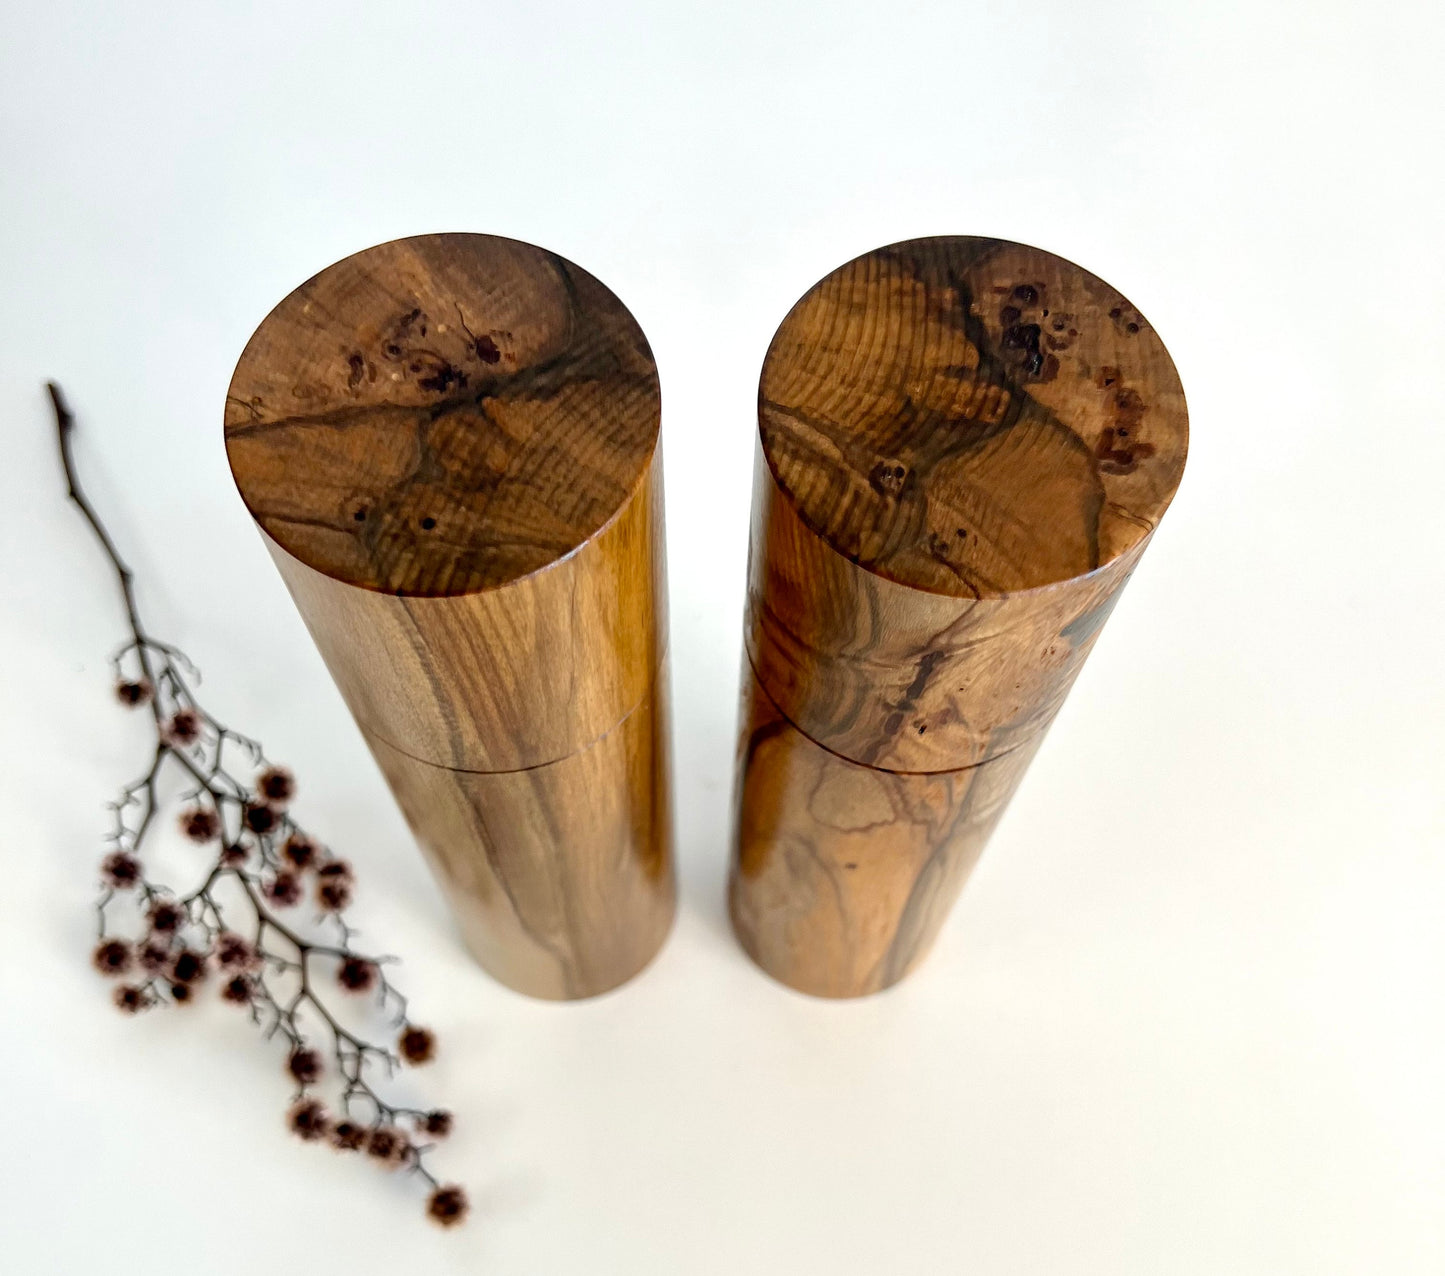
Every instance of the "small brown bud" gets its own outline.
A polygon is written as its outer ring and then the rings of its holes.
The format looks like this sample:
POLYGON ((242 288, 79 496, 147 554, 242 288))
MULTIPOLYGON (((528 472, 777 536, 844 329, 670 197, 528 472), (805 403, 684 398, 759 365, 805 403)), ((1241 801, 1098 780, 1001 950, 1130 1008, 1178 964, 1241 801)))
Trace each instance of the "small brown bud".
POLYGON ((282 848, 282 855, 296 870, 303 871, 314 866, 319 859, 320 849, 312 839, 303 834, 293 832, 286 840, 282 848))
POLYGON ((268 805, 257 803, 253 803, 246 806, 243 813, 243 820, 246 828, 257 834, 263 835, 269 833, 278 824, 278 817, 275 811, 268 805))
POLYGON ((406 1161, 410 1153, 410 1145, 402 1131, 392 1126, 379 1126, 372 1130, 369 1136, 366 1149, 368 1156, 390 1168, 395 1168, 406 1161))
POLYGON ((348 956, 341 962, 337 972, 338 983, 349 992, 362 993, 368 991, 376 984, 378 969, 374 962, 355 956, 348 956))
POLYGON ((281 907, 290 907, 299 902, 302 892, 300 881, 294 873, 284 870, 277 873, 263 888, 266 897, 275 904, 281 907))
POLYGON ((105 884, 116 890, 125 890, 133 888, 141 879, 141 865, 136 857, 126 851, 114 851, 102 861, 102 877, 105 884))
POLYGON ((320 1078, 322 1071, 321 1059, 319 1053, 312 1049, 303 1047, 292 1051, 287 1060, 287 1069, 294 1079, 302 1086, 313 1084, 320 1078))
POLYGON ((143 988, 131 985, 123 985, 114 989, 113 998, 114 1002, 118 1009, 127 1014, 134 1014, 149 1007, 152 1003, 150 998, 143 988))
POLYGON ((180 828, 186 837, 198 843, 204 843, 216 837, 221 832, 221 820, 214 810, 204 807, 193 807, 181 812, 179 819, 180 828))
POLYGON ((427 1212, 429 1218, 441 1226, 447 1228, 458 1225, 464 1221, 469 1211, 469 1201, 463 1189, 456 1185, 444 1185, 433 1191, 428 1201, 427 1212))
POLYGON ((316 889, 316 901, 319 908, 326 912, 341 912, 351 903, 353 890, 350 881, 340 878, 319 878, 316 889))
POLYGON ((366 1128, 347 1118, 333 1124, 330 1133, 331 1146, 340 1151, 356 1151, 363 1147, 369 1138, 366 1128))
POLYGON ((416 1067, 427 1063, 434 1059, 436 1051, 436 1041, 434 1033, 429 1029, 407 1024, 398 1041, 398 1049, 403 1059, 416 1067))
POLYGON ((125 706, 134 708, 149 703, 153 695, 153 687, 147 679, 123 680, 118 682, 115 689, 117 698, 125 706))
POLYGON ((216 961, 225 969, 244 970, 254 969, 259 963, 258 955, 252 944, 242 936, 232 931, 223 931, 216 937, 215 948, 216 961))
POLYGON ((314 1142, 326 1137, 330 1127, 329 1116, 324 1106, 316 1099, 304 1099, 294 1104, 288 1114, 288 1124, 293 1133, 305 1142, 314 1142))
POLYGON ((132 967, 134 954, 131 944, 119 939, 111 939, 100 942, 93 952, 92 961, 96 969, 106 976, 119 976, 124 974, 132 967))
POLYGON ((206 959, 204 955, 189 949, 182 949, 175 957, 172 964, 170 974, 174 983, 184 985, 192 984, 204 979, 207 970, 206 959))
POLYGON ((158 973, 170 963, 170 944, 152 939, 141 948, 138 954, 138 963, 142 970, 152 974, 158 973))
POLYGON ((176 711, 164 725, 163 733, 168 743, 176 746, 185 747, 195 743, 200 738, 202 731, 202 719, 194 709, 183 708, 176 711))
POLYGON ((277 808, 282 808, 291 800, 295 791, 295 782, 290 772, 283 767, 272 766, 261 772, 257 780, 257 790, 267 804, 277 808))
POLYGON ((148 915, 150 925, 154 931, 167 934, 180 928, 187 920, 185 911, 176 904, 165 900, 159 900, 152 905, 148 915))
POLYGON ((325 912, 340 912, 350 905, 352 894, 350 886, 343 883, 330 882, 319 885, 317 892, 317 903, 325 912))

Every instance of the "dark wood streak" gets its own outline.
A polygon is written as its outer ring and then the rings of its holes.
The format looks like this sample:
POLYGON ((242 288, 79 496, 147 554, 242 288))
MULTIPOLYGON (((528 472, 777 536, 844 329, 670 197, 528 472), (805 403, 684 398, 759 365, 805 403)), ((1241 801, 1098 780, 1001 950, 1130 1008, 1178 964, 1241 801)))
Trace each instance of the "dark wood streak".
MULTIPOLYGON (((438 669, 423 629, 406 598, 398 597, 398 604, 408 623, 401 627, 399 635, 404 639, 412 655, 416 671, 424 681, 429 701, 436 706, 438 723, 446 738, 446 751, 427 758, 418 757, 417 761, 435 761, 439 757, 453 760, 469 757, 468 743, 459 729, 459 719, 446 671, 438 669)), ((385 721, 385 715, 375 713, 368 708, 352 710, 359 723, 379 739, 401 752, 406 753, 407 749, 378 723, 385 721)))
POLYGON ((363 733, 407 820, 451 900, 465 942, 488 972, 515 989, 548 999, 575 999, 603 993, 645 968, 672 926, 675 892, 670 845, 667 709, 667 675, 662 671, 657 692, 603 739, 567 759, 520 773, 469 772, 431 766, 403 755, 368 733, 363 733))
POLYGON ((227 447, 237 482, 257 522, 291 554, 323 573, 363 587, 412 596, 450 596, 500 586, 547 565, 592 538, 636 487, 655 449, 660 403, 656 374, 645 338, 623 306, 595 279, 542 249, 486 236, 439 235, 389 243, 338 263, 306 283, 277 307, 248 344, 227 396, 227 447))
POLYGON ((922 868, 918 871, 898 921, 880 971, 869 978, 880 988, 890 986, 911 971, 927 954, 984 849, 988 839, 1043 738, 1040 732, 997 759, 1008 758, 1008 765, 984 763, 954 775, 954 782, 964 782, 963 798, 946 827, 940 832, 922 868), (985 795, 996 799, 992 806, 982 806, 985 795))
POLYGON ((796 989, 823 997, 859 996, 886 988, 901 979, 925 957, 1042 738, 1037 735, 1012 752, 971 768, 945 773, 897 773, 863 766, 829 752, 787 722, 748 668, 744 673, 741 733, 749 765, 738 774, 736 852, 729 884, 729 910, 741 944, 765 971, 796 989), (800 876, 801 861, 812 867, 800 876))
POLYGON ((729 905, 741 942, 766 970, 795 987, 837 997, 873 991, 902 977, 926 950, 1148 543, 1180 479, 1187 447, 1187 415, 1174 366, 1151 326, 1113 288, 1065 260, 1018 244, 960 237, 917 241, 878 250, 840 268, 808 292, 779 327, 762 369, 745 644, 748 661, 737 792, 738 836, 729 905), (842 893, 837 908, 818 912, 814 877, 823 871, 842 893))
POLYGON ((990 597, 1070 579, 1122 554, 1142 537, 1138 524, 1110 513, 1106 545, 1103 522, 1109 503, 1127 512, 1157 504, 1158 488, 1176 485, 1183 458, 1183 399, 1164 348, 1142 317, 1131 334, 1097 319, 1123 299, 1095 277, 1051 255, 997 241, 919 240, 867 255, 835 272, 806 295, 783 323, 765 361, 759 401, 764 452, 782 489, 807 527, 835 552, 899 583, 945 594, 990 597), (1009 331, 999 320, 994 289, 1026 274, 1036 277, 1033 294, 1076 313, 1087 329, 1057 355, 1051 376, 1034 373, 1004 346, 1009 331), (1125 418, 1133 422, 1151 482, 1127 482, 1099 457, 1101 442, 1125 418), (969 475, 1005 442, 1010 450, 982 474, 988 489, 977 488, 969 475), (1026 486, 1048 480, 1051 509, 1038 505, 1026 486), (1061 524, 1060 496, 1071 491, 1077 513, 1061 524), (1065 555, 1069 540, 1053 540, 1055 530, 1071 529, 1078 548, 1065 555), (1098 371, 1105 364, 1119 376, 1105 385, 1098 371), (904 329, 891 344, 875 336, 904 329), (871 483, 880 465, 893 471, 871 483))
MULTIPOLYGON (((560 998, 569 999, 579 996, 579 982, 572 957, 556 940, 539 929, 532 923, 502 851, 502 839, 487 818, 488 806, 484 794, 464 787, 457 772, 457 784, 475 827, 476 834, 490 872, 505 899, 507 908, 526 939, 555 962, 558 981, 557 988, 560 998)), ((407 815, 420 842, 427 849, 426 833, 430 822, 426 810, 417 808, 415 816, 407 815)), ((409 783, 403 774, 403 765, 393 761, 391 774, 396 776, 395 790, 399 796, 409 790, 409 783)), ((433 851, 433 856, 444 872, 447 861, 440 853, 433 851)), ((431 777, 434 784, 452 778, 449 774, 431 777)), ((380 765, 383 750, 377 748, 372 750, 380 765)), ((543 847, 542 858, 546 859, 549 848, 543 847)))
POLYGON ((849 563, 808 530, 760 460, 755 491, 754 547, 745 636, 748 653, 770 693, 799 727, 826 747, 852 760, 897 771, 944 771, 974 764, 1007 751, 1052 719, 1091 648, 1091 642, 1063 639, 1063 630, 1123 587, 1147 540, 1100 569, 1067 583, 1004 598, 954 598, 911 589, 849 563))
MULTIPOLYGON (((985 383, 998 387, 1010 395, 1009 407, 1005 412, 1003 428, 1013 428, 1026 414, 1059 434, 1085 459, 1091 456, 1089 446, 1074 429, 1037 400, 1020 381, 1010 375, 996 343, 980 316, 974 312, 974 298, 960 262, 944 257, 944 270, 957 298, 954 308, 965 336, 977 352, 985 383)), ((1080 494, 1084 504, 1084 526, 1089 534, 1087 566, 1091 571, 1100 565, 1099 519, 1104 503, 1104 487, 1095 473, 1080 494)), ((989 255, 1006 252, 1013 246, 1001 241, 994 242, 973 264, 981 264, 989 255)), ((996 586, 994 592, 1006 592, 1004 586, 996 586)))

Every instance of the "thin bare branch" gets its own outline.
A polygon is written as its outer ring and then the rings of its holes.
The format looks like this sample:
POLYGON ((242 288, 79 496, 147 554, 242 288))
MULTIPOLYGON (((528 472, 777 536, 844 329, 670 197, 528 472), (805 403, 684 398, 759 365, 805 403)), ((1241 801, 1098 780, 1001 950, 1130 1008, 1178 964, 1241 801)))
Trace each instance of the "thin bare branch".
POLYGON ((259 743, 218 721, 195 698, 201 675, 182 650, 149 636, 140 618, 131 571, 79 483, 72 448, 75 420, 58 385, 48 383, 68 497, 79 508, 116 574, 131 635, 113 656, 119 699, 131 707, 148 705, 157 737, 148 770, 121 790, 102 868, 94 965, 117 980, 115 1003, 128 1012, 191 1002, 214 976, 225 1000, 244 1007, 265 1040, 280 1036, 287 1045, 286 1068, 295 1088, 288 1122, 299 1138, 365 1154, 387 1167, 403 1166, 429 1184, 428 1215, 445 1226, 460 1222, 468 1210, 464 1192, 453 1185, 442 1185, 425 1164, 433 1142, 451 1129, 451 1114, 395 1105, 376 1088, 375 1072, 391 1077, 402 1063, 426 1063, 435 1048, 431 1032, 406 1022, 406 1000, 382 971, 395 958, 367 953, 353 946, 357 931, 341 916, 352 892, 353 869, 310 837, 289 812, 295 785, 289 772, 268 761, 259 743), (168 769, 188 777, 179 824, 200 852, 195 885, 185 893, 148 877, 143 852, 161 806, 159 781, 168 769), (378 1044, 343 1023, 330 999, 372 993, 376 1010, 393 1009, 394 1040, 378 1044), (333 1115, 312 1092, 330 1073, 339 1086, 340 1115, 333 1115), (314 925, 282 919, 279 912, 298 909, 309 894, 317 907, 314 925), (258 772, 249 778, 233 771, 228 744, 258 772), (315 1025, 329 1044, 330 1069, 310 1040, 315 1025), (122 905, 129 911, 129 935, 112 925, 122 905), (350 1118, 357 1102, 370 1114, 365 1126, 350 1118), (140 675, 127 679, 127 663, 140 675))

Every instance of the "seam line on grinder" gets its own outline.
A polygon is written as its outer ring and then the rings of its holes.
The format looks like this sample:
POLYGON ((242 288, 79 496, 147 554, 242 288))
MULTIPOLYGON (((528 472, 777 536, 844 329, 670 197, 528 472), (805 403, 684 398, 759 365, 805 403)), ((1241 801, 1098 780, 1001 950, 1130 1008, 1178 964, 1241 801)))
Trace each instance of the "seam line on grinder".
POLYGON ((941 768, 934 770, 897 770, 859 761, 839 752, 818 740, 793 720, 781 707, 766 686, 758 672, 748 643, 744 640, 743 651, 750 671, 757 686, 781 719, 812 744, 851 766, 890 775, 919 776, 953 775, 987 765, 1035 742, 1052 723, 1052 718, 1008 748, 973 763, 962 766, 941 768))
POLYGON ((453 766, 417 756, 396 744, 384 735, 358 720, 356 724, 363 736, 380 742, 393 751, 417 763, 439 770, 462 774, 493 775, 521 774, 546 768, 582 755, 600 744, 630 720, 651 696, 655 696, 662 685, 668 658, 668 650, 664 648, 647 688, 637 702, 615 722, 595 738, 572 752, 524 767, 497 769, 470 768, 453 766))

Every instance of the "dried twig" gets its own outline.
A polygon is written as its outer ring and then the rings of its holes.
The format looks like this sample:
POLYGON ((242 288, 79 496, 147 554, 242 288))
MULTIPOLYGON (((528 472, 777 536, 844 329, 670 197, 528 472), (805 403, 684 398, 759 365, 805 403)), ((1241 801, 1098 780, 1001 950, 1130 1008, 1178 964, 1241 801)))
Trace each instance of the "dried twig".
POLYGON ((461 1222, 469 1207, 462 1188, 438 1181, 426 1164, 427 1153, 453 1126, 450 1112, 400 1107, 383 1098, 375 1083, 379 1071, 390 1077, 401 1064, 422 1065, 435 1055, 434 1035, 408 1021, 406 1000, 386 973, 394 958, 364 952, 353 945, 356 933, 343 917, 355 887, 352 867, 306 833, 290 811, 295 784, 290 772, 268 761, 258 743, 216 720, 195 698, 198 671, 182 651, 146 632, 136 604, 132 574, 77 480, 70 441, 75 423, 58 386, 49 387, 68 495, 88 522, 117 575, 131 635, 112 658, 118 699, 129 708, 147 708, 155 727, 155 749, 145 772, 121 791, 103 865, 93 964, 117 981, 114 1003, 127 1013, 192 1001, 213 978, 224 1001, 246 1008, 267 1039, 281 1037, 294 1093, 287 1123, 299 1138, 366 1155, 385 1168, 402 1168, 423 1178, 430 1190, 427 1213, 445 1226, 461 1222), (195 886, 183 894, 155 880, 145 871, 144 845, 161 809, 159 781, 168 769, 182 773, 188 785, 179 819, 181 830, 202 854, 195 886), (380 1045, 343 1026, 329 999, 333 993, 368 997, 392 1023, 391 1041, 380 1045), (331 1111, 312 1091, 329 1077, 338 1086, 337 1108, 331 1111), (291 917, 308 896, 315 910, 312 926, 291 917), (109 929, 123 905, 131 933, 113 935, 109 929), (311 1041, 315 1031, 329 1043, 330 1067, 311 1041))

